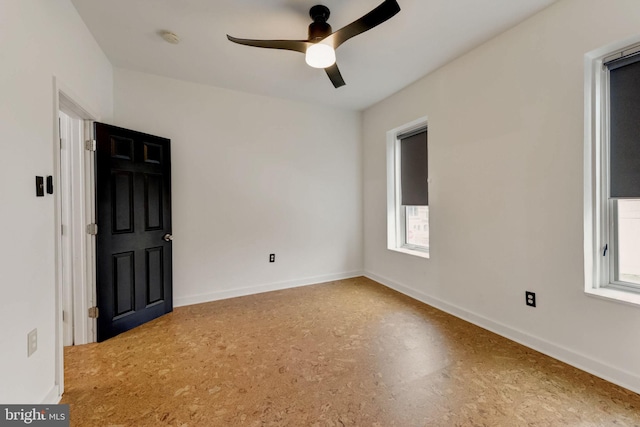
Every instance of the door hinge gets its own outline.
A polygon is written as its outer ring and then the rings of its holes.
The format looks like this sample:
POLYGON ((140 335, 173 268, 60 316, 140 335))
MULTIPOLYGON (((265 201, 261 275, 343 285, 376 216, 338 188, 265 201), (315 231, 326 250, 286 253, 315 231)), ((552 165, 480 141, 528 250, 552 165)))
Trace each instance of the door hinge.
POLYGON ((94 319, 99 317, 99 311, 98 307, 94 306, 95 307, 90 307, 88 310, 88 314, 89 318, 93 318, 94 319))
POLYGON ((95 152, 97 148, 97 144, 95 139, 90 139, 92 140, 86 140, 85 143, 85 149, 89 151, 95 152))
POLYGON ((86 230, 87 234, 92 235, 97 235, 98 233, 98 225, 95 223, 91 223, 93 224, 89 224, 86 226, 86 230))
POLYGON ((62 321, 65 322, 66 320, 66 313, 63 309, 62 314, 62 321))

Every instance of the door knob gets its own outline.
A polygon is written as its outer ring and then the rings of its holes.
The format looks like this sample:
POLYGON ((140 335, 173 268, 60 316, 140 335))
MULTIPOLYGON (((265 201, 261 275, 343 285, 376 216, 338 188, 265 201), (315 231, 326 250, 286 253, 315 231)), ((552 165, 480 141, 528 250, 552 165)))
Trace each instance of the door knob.
POLYGON ((163 236, 163 240, 168 241, 166 242, 171 242, 173 240, 173 236, 170 234, 168 233, 163 236))

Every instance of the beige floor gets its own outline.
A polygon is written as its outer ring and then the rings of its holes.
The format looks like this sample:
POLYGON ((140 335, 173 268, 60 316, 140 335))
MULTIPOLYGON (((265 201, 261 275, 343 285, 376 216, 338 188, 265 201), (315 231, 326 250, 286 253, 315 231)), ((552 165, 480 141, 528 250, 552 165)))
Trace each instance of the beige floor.
POLYGON ((640 426, 640 396, 411 299, 364 278, 342 281, 179 308, 172 313, 103 343, 67 348, 65 352, 66 389, 62 403, 70 403, 72 426, 383 426, 640 426))

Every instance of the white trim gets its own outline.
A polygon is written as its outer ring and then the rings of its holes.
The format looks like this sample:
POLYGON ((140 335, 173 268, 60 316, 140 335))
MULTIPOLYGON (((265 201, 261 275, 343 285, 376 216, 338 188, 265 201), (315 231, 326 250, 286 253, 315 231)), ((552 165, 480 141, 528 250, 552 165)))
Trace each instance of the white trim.
POLYGON ((599 130, 599 125, 595 118, 599 116, 599 91, 596 90, 594 81, 597 71, 594 59, 587 54, 584 59, 585 80, 584 93, 585 100, 584 141, 584 181, 583 195, 584 203, 583 209, 584 253, 585 292, 593 288, 593 284, 599 282, 598 264, 595 260, 594 248, 599 247, 598 212, 594 207, 594 201, 598 195, 594 193, 597 187, 594 171, 595 162, 599 160, 595 147, 599 130))
POLYGON ((411 255, 424 258, 429 259, 429 253, 425 251, 419 250, 415 250, 404 247, 400 247, 396 248, 388 248, 389 250, 397 252, 411 255))
POLYGON ((83 102, 82 98, 76 94, 73 90, 54 76, 53 78, 54 82, 54 86, 56 93, 56 113, 63 106, 80 117, 90 120, 99 121, 100 117, 87 103, 83 102), (62 93, 67 99, 62 101, 62 104, 60 104, 58 93, 62 93))
POLYGON ((59 404, 60 400, 61 400, 62 394, 58 385, 53 386, 41 402, 41 404, 59 404))
POLYGON ((93 208, 95 204, 93 194, 93 167, 94 155, 85 149, 85 141, 91 133, 92 122, 77 115, 78 108, 68 108, 72 102, 63 93, 60 97, 60 111, 63 116, 61 120, 62 129, 61 136, 65 138, 61 151, 61 173, 58 188, 61 198, 63 235, 62 244, 65 281, 63 287, 69 295, 65 298, 65 311, 69 318, 65 321, 67 329, 72 325, 71 340, 64 345, 94 343, 93 325, 95 321, 86 315, 88 308, 94 305, 95 276, 92 272, 93 262, 93 236, 86 234, 86 225, 94 222, 93 208))
MULTIPOLYGON (((71 180, 68 189, 72 191, 70 199, 72 223, 68 230, 72 236, 72 245, 74 253, 73 273, 73 312, 74 345, 80 345, 96 341, 95 327, 95 319, 88 318, 87 314, 89 307, 95 306, 95 238, 85 232, 86 225, 95 222, 94 201, 94 167, 95 157, 93 153, 84 149, 84 141, 92 137, 93 117, 88 116, 88 111, 60 91, 60 110, 66 112, 73 121, 73 125, 78 127, 74 136, 69 142, 74 144, 69 147, 71 155, 70 169, 72 174, 66 178, 71 180)), ((61 174, 58 182, 62 183, 61 174)))
POLYGON ((396 180, 397 157, 396 152, 396 138, 397 132, 393 131, 387 132, 386 154, 387 166, 387 180, 386 184, 387 192, 387 249, 394 249, 398 247, 397 237, 400 232, 398 225, 399 222, 397 217, 399 213, 396 207, 396 195, 398 191, 396 180))
POLYGON ((68 346, 74 343, 74 308, 73 297, 74 293, 73 260, 73 243, 72 215, 73 209, 71 185, 73 181, 72 176, 72 153, 73 137, 71 129, 73 120, 78 121, 70 116, 63 107, 62 102, 64 97, 60 97, 61 108, 59 112, 60 150, 60 178, 57 187, 61 202, 61 256, 62 302, 64 314, 63 319, 63 345, 68 346))
POLYGON ((405 222, 403 219, 405 215, 400 203, 400 181, 397 175, 400 165, 400 161, 399 146, 397 136, 427 126, 427 116, 423 116, 404 125, 394 128, 386 133, 386 139, 387 181, 386 185, 387 191, 387 249, 402 253, 429 259, 429 250, 416 250, 405 246, 403 241, 405 222))
POLYGON ((624 303, 630 305, 640 306, 640 293, 636 292, 617 289, 610 287, 603 287, 599 288, 585 288, 585 292, 587 295, 606 300, 624 303))
POLYGON ((364 276, 419 301, 502 336, 539 352, 634 392, 640 393, 640 377, 629 372, 594 359, 558 344, 545 340, 462 308, 426 294, 409 286, 397 282, 366 270, 364 276))
MULTIPOLYGON (((51 393, 55 393, 59 399, 64 391, 64 357, 62 313, 63 309, 62 296, 62 269, 61 256, 62 252, 61 235, 61 200, 59 186, 61 181, 59 137, 60 133, 58 116, 61 107, 76 114, 83 119, 94 120, 99 120, 99 116, 88 107, 86 103, 56 77, 52 76, 53 120, 53 133, 52 137, 53 147, 54 210, 55 271, 55 278, 56 282, 55 291, 55 364, 54 388, 51 393)), ((95 279, 91 279, 91 281, 87 281, 87 287, 91 286, 95 279)), ((92 254, 87 254, 87 260, 93 259, 92 254)), ((47 395, 46 400, 51 401, 56 400, 47 395)), ((86 172, 91 175, 94 169, 90 169, 86 172)))
POLYGON ((60 93, 58 87, 56 77, 53 78, 54 120, 53 133, 54 161, 53 173, 54 181, 54 221, 55 227, 54 231, 55 253, 55 276, 56 280, 55 303, 55 374, 54 381, 56 392, 61 396, 64 390, 64 366, 63 323, 62 318, 63 304, 62 297, 63 293, 62 284, 62 250, 61 233, 60 233, 62 221, 60 216, 61 212, 61 200, 57 187, 60 180, 61 173, 60 168, 60 161, 59 138, 60 134, 59 123, 59 105, 60 93))
MULTIPOLYGON (((97 305, 96 263, 96 237, 87 233, 85 236, 84 248, 85 252, 85 273, 86 291, 84 295, 85 309, 83 313, 87 313, 88 308, 97 305)), ((84 206, 86 224, 96 223, 95 190, 95 165, 96 157, 94 153, 84 149, 85 191, 85 208, 84 206)), ((97 318, 92 318, 86 317, 87 326, 84 343, 92 343, 97 341, 97 318)), ((85 140, 91 140, 95 139, 93 121, 99 121, 99 117, 94 119, 86 119, 84 124, 85 140)))
POLYGON ((305 286, 323 283, 332 281, 348 279, 363 276, 363 271, 353 271, 310 277, 298 280, 270 283, 230 290, 220 291, 184 297, 174 298, 174 307, 178 307, 209 302, 226 299, 250 295, 305 286))

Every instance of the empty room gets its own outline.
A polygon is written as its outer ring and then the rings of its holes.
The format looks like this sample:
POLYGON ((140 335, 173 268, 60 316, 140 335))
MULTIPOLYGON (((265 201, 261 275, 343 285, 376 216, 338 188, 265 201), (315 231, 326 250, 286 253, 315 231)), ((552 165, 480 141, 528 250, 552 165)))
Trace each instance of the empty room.
POLYGON ((0 0, 0 181, 4 246, 0 250, 0 425, 145 426, 640 426, 640 25, 639 0, 109 0, 0 0))

